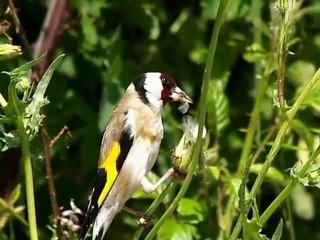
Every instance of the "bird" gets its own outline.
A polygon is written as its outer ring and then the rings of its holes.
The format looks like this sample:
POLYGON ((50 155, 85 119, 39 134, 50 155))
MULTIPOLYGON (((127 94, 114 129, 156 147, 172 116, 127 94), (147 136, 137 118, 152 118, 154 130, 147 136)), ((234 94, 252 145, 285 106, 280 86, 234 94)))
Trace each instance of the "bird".
POLYGON ((180 102, 181 105, 192 104, 191 98, 183 91, 178 86, 175 79, 169 73, 149 72, 140 75, 133 80, 127 88, 122 98, 111 114, 102 138, 97 173, 93 190, 90 198, 81 233, 80 240, 85 239, 91 225, 93 224, 92 240, 101 240, 105 237, 107 230, 116 214, 120 212, 125 206, 126 201, 131 198, 135 191, 140 187, 147 193, 152 192, 169 177, 172 176, 172 171, 169 171, 160 178, 157 183, 151 183, 146 177, 155 163, 159 152, 161 141, 163 137, 163 127, 161 115, 161 111, 165 105, 171 102, 180 102))

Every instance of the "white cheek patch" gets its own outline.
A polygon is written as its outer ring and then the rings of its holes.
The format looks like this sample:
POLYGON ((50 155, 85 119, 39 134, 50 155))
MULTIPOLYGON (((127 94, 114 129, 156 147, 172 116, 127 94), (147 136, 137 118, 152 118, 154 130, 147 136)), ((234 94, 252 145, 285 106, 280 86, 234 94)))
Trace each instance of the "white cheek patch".
POLYGON ((161 95, 163 88, 162 83, 160 78, 161 74, 162 73, 146 73, 146 77, 144 85, 144 87, 147 93, 148 93, 152 96, 149 97, 153 97, 159 100, 161 99, 161 95))

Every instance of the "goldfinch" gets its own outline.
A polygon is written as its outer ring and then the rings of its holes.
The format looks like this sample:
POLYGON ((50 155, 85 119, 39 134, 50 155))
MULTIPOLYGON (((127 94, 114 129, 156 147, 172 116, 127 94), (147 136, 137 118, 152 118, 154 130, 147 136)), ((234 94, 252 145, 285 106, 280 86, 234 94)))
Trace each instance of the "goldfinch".
POLYGON ((139 75, 128 87, 122 99, 111 115, 102 139, 98 168, 95 184, 90 200, 83 226, 80 239, 84 239, 90 226, 93 222, 93 240, 99 240, 103 239, 110 224, 117 213, 122 210, 126 201, 133 195, 137 188, 141 186, 144 191, 148 193, 154 191, 172 172, 168 171, 155 185, 147 180, 146 176, 153 166, 158 155, 161 141, 163 137, 163 128, 161 116, 161 110, 166 103, 173 101, 179 101, 183 106, 192 102, 191 98, 178 87, 175 81, 169 74, 154 72, 139 75))

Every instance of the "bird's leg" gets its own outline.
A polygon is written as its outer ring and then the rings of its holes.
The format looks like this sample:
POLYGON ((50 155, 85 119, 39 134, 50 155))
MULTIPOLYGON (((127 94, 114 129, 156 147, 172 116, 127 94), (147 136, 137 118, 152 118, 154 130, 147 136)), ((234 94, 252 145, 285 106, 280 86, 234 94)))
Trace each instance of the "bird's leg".
POLYGON ((142 179, 141 184, 142 189, 147 193, 150 193, 155 191, 165 180, 171 176, 174 176, 175 172, 176 171, 172 168, 171 168, 154 184, 152 183, 145 177, 142 179))
POLYGON ((139 224, 142 225, 146 226, 146 227, 150 226, 150 225, 152 222, 152 218, 145 213, 146 212, 136 210, 128 207, 124 205, 123 210, 139 218, 138 221, 139 224))

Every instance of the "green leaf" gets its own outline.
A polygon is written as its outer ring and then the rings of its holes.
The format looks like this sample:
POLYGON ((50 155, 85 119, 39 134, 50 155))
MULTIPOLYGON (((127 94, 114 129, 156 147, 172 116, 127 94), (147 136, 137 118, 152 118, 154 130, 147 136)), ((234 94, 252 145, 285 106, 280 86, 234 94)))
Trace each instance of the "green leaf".
POLYGON ((40 110, 42 107, 49 103, 49 102, 44 96, 45 93, 54 71, 64 56, 64 54, 62 54, 55 59, 48 68, 39 82, 36 89, 34 94, 33 94, 31 103, 28 106, 26 110, 26 115, 27 113, 28 118, 26 122, 26 128, 28 135, 30 139, 38 132, 39 128, 40 125, 44 117, 41 113, 40 110))
POLYGON ((83 32, 85 42, 87 43, 87 46, 91 48, 97 44, 99 38, 97 33, 96 26, 94 23, 94 19, 91 17, 87 15, 84 15, 81 19, 82 32, 83 32))
POLYGON ((24 111, 26 107, 26 104, 20 100, 19 99, 17 95, 17 91, 16 87, 17 83, 24 80, 29 70, 39 62, 44 55, 42 55, 42 56, 19 67, 8 73, 6 72, 10 77, 10 81, 8 89, 8 104, 3 109, 6 119, 14 121, 19 117, 23 118, 24 111))
POLYGON ((291 127, 306 143, 308 147, 308 149, 311 153, 313 151, 314 143, 314 138, 312 134, 311 133, 310 128, 303 123, 303 122, 298 119, 293 119, 291 123, 291 127))
POLYGON ((287 70, 287 75, 288 81, 295 85, 297 87, 304 86, 312 77, 315 73, 316 72, 316 68, 313 63, 304 61, 302 60, 297 60, 297 61, 290 65, 287 70))
MULTIPOLYGON (((267 173, 266 177, 272 181, 273 181, 282 185, 286 185, 286 181, 287 182, 284 175, 278 169, 274 167, 270 167, 267 173)), ((253 164, 250 169, 250 172, 258 175, 261 171, 263 167, 263 164, 259 164, 261 163, 257 164, 253 164)))
POLYGON ((20 136, 17 130, 13 130, 11 131, 6 133, 6 132, 3 133, 4 137, 0 138, 4 143, 5 144, 1 151, 5 151, 9 148, 16 148, 20 146, 21 141, 20 136))
POLYGON ((282 235, 283 227, 283 221, 284 220, 280 219, 279 223, 271 239, 272 240, 280 240, 282 235))
POLYGON ((21 101, 18 97, 17 95, 17 91, 15 86, 17 82, 12 79, 11 79, 9 84, 8 91, 8 103, 3 109, 6 119, 13 121, 15 121, 20 117, 22 118, 24 113, 25 107, 26 109, 26 104, 21 101))
POLYGON ((167 219, 163 225, 162 225, 157 234, 157 240, 187 240, 200 239, 200 237, 198 233, 196 228, 194 226, 187 224, 180 223, 173 219, 167 219))
POLYGON ((107 122, 107 121, 114 107, 119 100, 122 92, 123 91, 119 84, 120 82, 119 78, 123 63, 121 57, 117 55, 111 64, 108 73, 108 75, 104 84, 101 100, 100 107, 98 123, 99 129, 103 132, 106 126, 107 122))
POLYGON ((184 220, 186 220, 190 223, 198 223, 204 220, 204 210, 201 204, 196 200, 188 198, 182 198, 177 208, 177 212, 178 212, 180 216, 182 216, 184 220))
POLYGON ((38 58, 26 63, 23 65, 15 69, 10 73, 9 74, 11 78, 12 81, 18 82, 21 78, 21 77, 25 77, 28 73, 29 70, 33 67, 37 65, 45 55, 45 53, 38 58))
POLYGON ((313 202, 312 195, 301 185, 296 185, 292 191, 291 195, 292 203, 292 208, 296 215, 305 220, 310 220, 314 218, 315 212, 315 207, 313 202))
POLYGON ((0 232, 0 240, 9 240, 9 239, 4 233, 0 232))
POLYGON ((13 205, 19 198, 21 194, 21 186, 22 185, 18 184, 17 185, 14 189, 11 194, 8 203, 9 201, 9 204, 13 205))
POLYGON ((257 223, 257 219, 254 218, 250 220, 247 220, 243 227, 243 239, 248 240, 267 240, 268 238, 264 235, 260 234, 261 230, 261 226, 257 223))
POLYGON ((210 82, 209 86, 208 101, 207 106, 208 121, 210 129, 212 129, 214 133, 218 138, 221 136, 222 132, 224 129, 229 123, 229 104, 227 98, 224 93, 224 88, 222 80, 220 80, 215 79, 215 80, 210 82))

